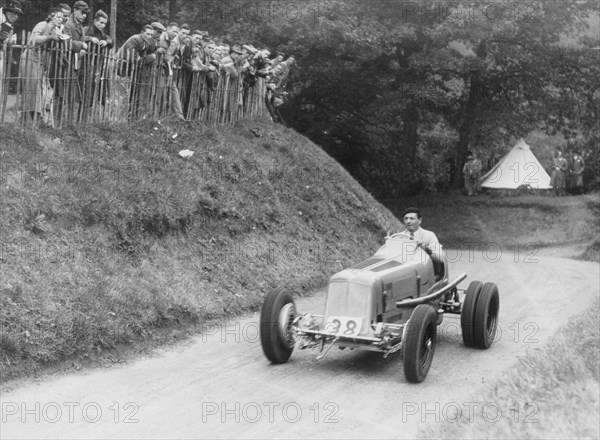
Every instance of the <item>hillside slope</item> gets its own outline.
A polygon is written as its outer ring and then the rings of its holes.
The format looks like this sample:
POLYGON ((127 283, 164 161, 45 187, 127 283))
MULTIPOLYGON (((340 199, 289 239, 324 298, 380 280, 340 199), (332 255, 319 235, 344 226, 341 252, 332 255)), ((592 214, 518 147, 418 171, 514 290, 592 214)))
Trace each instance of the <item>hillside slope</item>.
POLYGON ((0 363, 3 381, 66 358, 93 355, 122 343, 159 338, 155 329, 172 326, 192 327, 203 321, 259 308, 266 291, 285 283, 301 294, 325 283, 331 273, 374 252, 386 229, 399 227, 397 220, 318 147, 294 131, 263 121, 253 121, 222 128, 194 127, 144 122, 137 125, 95 126, 82 131, 48 131, 31 133, 1 128, 0 149, 2 163, 0 220, 2 279, 0 287, 0 363), (184 159, 178 153, 187 148, 195 154, 184 159))

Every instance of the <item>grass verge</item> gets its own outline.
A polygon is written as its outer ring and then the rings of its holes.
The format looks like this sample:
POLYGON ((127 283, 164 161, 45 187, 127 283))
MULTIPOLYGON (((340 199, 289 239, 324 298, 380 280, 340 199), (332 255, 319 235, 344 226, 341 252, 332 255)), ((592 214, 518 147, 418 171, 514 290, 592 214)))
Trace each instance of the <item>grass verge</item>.
POLYGON ((440 423, 429 425, 420 431, 419 438, 471 438, 475 439, 512 438, 598 438, 600 434, 600 360, 600 300, 596 299, 592 307, 584 313, 575 317, 540 349, 531 351, 508 369, 504 376, 490 385, 487 392, 472 399, 482 409, 486 404, 489 411, 478 411, 479 417, 451 415, 440 423))

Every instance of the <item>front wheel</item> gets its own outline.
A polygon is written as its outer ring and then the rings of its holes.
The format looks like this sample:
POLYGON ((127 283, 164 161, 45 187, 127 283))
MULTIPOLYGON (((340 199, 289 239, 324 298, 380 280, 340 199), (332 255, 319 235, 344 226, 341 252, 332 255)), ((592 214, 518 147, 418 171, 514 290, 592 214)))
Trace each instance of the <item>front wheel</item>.
POLYGON ((295 341, 292 329, 292 323, 297 314, 295 304, 290 293, 283 288, 279 288, 270 292, 265 299, 261 310, 260 327, 260 333, 262 349, 266 357, 273 363, 280 364, 288 361, 293 351, 295 345, 295 341))
POLYGON ((404 372, 407 380, 413 383, 419 383, 423 381, 427 375, 432 362, 436 344, 437 330, 437 314, 435 310, 432 306, 424 304, 420 304, 414 310, 409 320, 406 325, 405 340, 403 344, 404 372))

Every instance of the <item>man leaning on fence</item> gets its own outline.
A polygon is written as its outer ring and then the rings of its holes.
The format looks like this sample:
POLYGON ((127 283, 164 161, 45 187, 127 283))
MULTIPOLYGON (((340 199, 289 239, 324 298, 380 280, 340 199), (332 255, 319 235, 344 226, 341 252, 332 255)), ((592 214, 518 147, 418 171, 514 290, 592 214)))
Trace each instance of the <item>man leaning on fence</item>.
POLYGON ((90 57, 87 66, 88 70, 86 80, 84 83, 87 105, 92 106, 95 101, 99 101, 104 106, 109 95, 109 81, 107 80, 108 72, 107 53, 114 45, 113 41, 105 30, 108 20, 108 16, 103 10, 98 10, 95 15, 92 25, 84 28, 84 33, 85 37, 89 38, 90 52, 90 57))
POLYGON ((139 95, 139 84, 135 83, 139 81, 141 70, 154 63, 156 59, 156 55, 148 52, 154 49, 154 29, 149 25, 145 25, 140 34, 136 34, 130 37, 120 48, 115 55, 115 57, 118 63, 116 83, 116 96, 118 113, 115 119, 120 120, 126 119, 129 116, 135 116, 138 111, 139 95))
POLYGON ((0 8, 0 109, 5 108, 6 98, 4 94, 4 78, 9 73, 6 65, 6 54, 7 46, 14 44, 16 37, 13 30, 13 25, 23 13, 20 1, 11 1, 6 3, 4 7, 0 8))
MULTIPOLYGON (((58 88, 57 92, 59 105, 64 105, 68 102, 68 118, 72 123, 76 114, 74 111, 77 103, 81 103, 82 99, 82 85, 85 73, 81 70, 82 64, 82 60, 88 47, 87 41, 91 39, 84 34, 83 24, 89 12, 89 8, 86 2, 80 0, 74 3, 69 19, 64 25, 62 32, 70 37, 66 44, 70 46, 71 54, 65 53, 62 58, 65 81, 58 81, 58 88)), ((57 111, 60 115, 63 111, 57 111)))
POLYGON ((162 33, 158 41, 157 57, 158 67, 158 76, 157 83, 158 91, 157 96, 158 96, 155 108, 160 118, 171 109, 176 119, 181 121, 185 121, 178 89, 173 80, 173 68, 167 55, 169 49, 173 40, 178 34, 180 30, 176 23, 172 22, 166 26, 166 31, 162 33))

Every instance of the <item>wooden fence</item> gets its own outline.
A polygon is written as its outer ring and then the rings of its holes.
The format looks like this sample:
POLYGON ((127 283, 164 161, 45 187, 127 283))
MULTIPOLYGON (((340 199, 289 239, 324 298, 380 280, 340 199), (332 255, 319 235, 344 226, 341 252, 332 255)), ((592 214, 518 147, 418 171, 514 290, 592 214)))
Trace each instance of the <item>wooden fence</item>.
POLYGON ((232 123, 242 118, 252 118, 269 114, 265 105, 266 88, 264 79, 260 78, 250 81, 236 69, 218 69, 214 72, 194 72, 162 62, 160 54, 152 63, 130 52, 125 59, 118 59, 106 48, 90 45, 91 49, 85 53, 73 52, 68 41, 35 48, 17 45, 7 46, 0 57, 0 124, 13 123, 24 125, 43 124, 59 128, 67 126, 101 122, 131 121, 177 117, 177 107, 181 104, 183 117, 190 122, 195 120, 214 125, 232 123))

